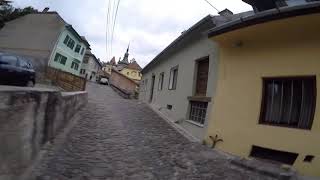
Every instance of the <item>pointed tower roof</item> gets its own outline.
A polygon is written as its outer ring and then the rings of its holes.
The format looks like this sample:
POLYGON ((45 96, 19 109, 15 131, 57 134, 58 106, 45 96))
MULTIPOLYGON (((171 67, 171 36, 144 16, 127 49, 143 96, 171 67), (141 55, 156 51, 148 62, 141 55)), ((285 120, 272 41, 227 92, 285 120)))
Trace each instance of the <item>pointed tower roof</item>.
POLYGON ((130 42, 129 44, 125 54, 124 53, 124 58, 117 64, 123 64, 128 65, 129 63, 128 56, 129 58, 129 50, 130 42))
POLYGON ((112 65, 116 65, 115 57, 113 57, 110 61, 111 66, 112 65))

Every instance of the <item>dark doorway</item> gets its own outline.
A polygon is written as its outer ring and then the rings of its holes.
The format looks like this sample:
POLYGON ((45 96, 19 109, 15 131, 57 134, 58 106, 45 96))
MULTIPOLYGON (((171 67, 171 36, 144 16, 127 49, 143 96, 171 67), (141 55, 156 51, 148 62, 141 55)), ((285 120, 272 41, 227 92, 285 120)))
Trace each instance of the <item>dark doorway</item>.
POLYGON ((150 97, 149 102, 152 102, 154 93, 154 89, 155 79, 155 75, 153 75, 152 78, 151 86, 150 93, 150 97))

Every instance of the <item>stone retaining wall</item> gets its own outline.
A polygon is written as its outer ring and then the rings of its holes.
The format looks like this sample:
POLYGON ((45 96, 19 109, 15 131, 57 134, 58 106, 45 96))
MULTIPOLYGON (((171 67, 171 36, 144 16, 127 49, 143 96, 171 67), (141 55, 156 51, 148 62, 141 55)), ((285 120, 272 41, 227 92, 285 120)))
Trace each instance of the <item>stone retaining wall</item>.
POLYGON ((25 88, 5 86, 0 86, 0 142, 2 143, 0 147, 0 179, 17 179, 32 162, 35 158, 44 144, 54 138, 68 123, 77 110, 87 103, 87 92, 62 93, 54 90, 37 88, 25 88))

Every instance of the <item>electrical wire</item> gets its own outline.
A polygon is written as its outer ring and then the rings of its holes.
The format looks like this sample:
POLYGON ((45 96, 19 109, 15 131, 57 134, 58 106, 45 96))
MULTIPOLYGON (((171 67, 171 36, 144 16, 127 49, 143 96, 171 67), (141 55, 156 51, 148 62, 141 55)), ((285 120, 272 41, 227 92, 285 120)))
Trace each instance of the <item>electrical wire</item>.
POLYGON ((116 23, 117 16, 118 12, 119 5, 121 0, 118 0, 118 1, 115 13, 113 24, 111 36, 111 53, 113 48, 113 43, 114 31, 116 23))
POLYGON ((221 12, 207 0, 203 0, 205 1, 218 12, 221 12))

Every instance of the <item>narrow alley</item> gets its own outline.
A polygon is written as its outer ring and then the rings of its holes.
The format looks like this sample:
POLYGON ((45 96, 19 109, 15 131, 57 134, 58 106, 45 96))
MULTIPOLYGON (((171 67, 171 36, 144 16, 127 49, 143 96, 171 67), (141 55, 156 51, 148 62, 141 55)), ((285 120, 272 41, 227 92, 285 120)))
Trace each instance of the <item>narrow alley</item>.
POLYGON ((66 133, 61 133, 44 155, 31 172, 30 179, 43 180, 61 180, 70 179, 83 180, 88 179, 92 180, 97 179, 200 179, 228 179, 232 180, 241 179, 266 179, 257 174, 240 169, 232 166, 225 156, 221 155, 198 143, 191 143, 172 128, 168 124, 149 108, 135 100, 126 100, 118 96, 110 87, 88 83, 89 103, 76 116, 75 120, 71 124, 70 131, 66 133))

